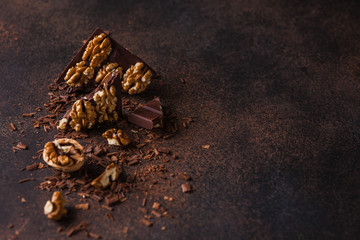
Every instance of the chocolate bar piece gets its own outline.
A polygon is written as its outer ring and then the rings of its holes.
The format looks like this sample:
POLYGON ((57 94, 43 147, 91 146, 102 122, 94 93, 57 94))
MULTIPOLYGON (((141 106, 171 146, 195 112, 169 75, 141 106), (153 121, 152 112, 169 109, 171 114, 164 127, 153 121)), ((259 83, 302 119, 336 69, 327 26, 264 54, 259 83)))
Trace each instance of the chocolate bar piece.
MULTIPOLYGON (((95 88, 100 83, 94 82, 98 72, 108 64, 111 63, 117 63, 119 67, 121 67, 124 73, 133 66, 137 63, 140 62, 144 64, 144 69, 147 69, 151 71, 151 79, 157 77, 156 72, 141 59, 130 52, 123 47, 113 39, 105 32, 98 28, 92 33, 92 34, 61 74, 59 76, 56 81, 58 83, 64 82, 67 74, 69 69, 76 66, 76 64, 82 62, 83 60, 82 58, 85 51, 89 42, 97 36, 101 34, 106 34, 105 38, 109 38, 111 45, 111 51, 108 57, 103 61, 99 67, 94 67, 94 73, 92 78, 88 82, 88 83, 78 87, 72 87, 68 86, 67 91, 71 93, 76 91, 83 90, 89 92, 95 88)), ((85 60, 85 66, 90 66, 90 58, 85 60)))
POLYGON ((76 101, 68 111, 67 111, 57 127, 60 130, 65 130, 69 125, 73 130, 79 131, 92 128, 96 124, 100 124, 103 122, 110 122, 117 121, 122 115, 121 86, 119 73, 113 71, 105 80, 102 84, 98 86, 95 90, 86 96, 76 101))
POLYGON ((159 98, 154 99, 143 106, 138 108, 133 112, 129 113, 128 117, 128 121, 137 125, 144 128, 151 129, 162 123, 163 115, 162 109, 159 98))

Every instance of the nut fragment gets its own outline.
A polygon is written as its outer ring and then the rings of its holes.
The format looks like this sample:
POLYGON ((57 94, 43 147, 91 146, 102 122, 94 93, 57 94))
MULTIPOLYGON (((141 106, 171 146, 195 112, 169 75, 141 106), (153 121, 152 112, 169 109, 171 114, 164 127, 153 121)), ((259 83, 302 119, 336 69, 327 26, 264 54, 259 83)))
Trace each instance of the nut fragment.
POLYGON ((67 212, 68 211, 64 208, 65 202, 65 200, 62 195, 61 192, 57 191, 53 193, 53 195, 51 201, 47 201, 44 207, 44 214, 47 215, 48 218, 54 220, 60 220, 64 214, 65 215, 67 212))
POLYGON ((122 85, 123 89, 123 90, 128 91, 128 93, 132 95, 133 94, 143 92, 147 87, 150 84, 152 75, 151 71, 146 68, 144 64, 145 63, 139 62, 134 65, 133 65, 128 69, 127 70, 123 77, 122 85))
POLYGON ((108 64, 103 66, 103 68, 99 70, 96 76, 95 81, 98 83, 102 84, 107 77, 114 71, 119 73, 120 75, 120 79, 122 78, 123 70, 122 72, 122 67, 118 67, 118 63, 108 63, 108 64))
MULTIPOLYGON (((92 128, 95 123, 95 122, 97 115, 94 106, 88 101, 80 99, 75 102, 72 107, 72 110, 70 114, 71 119, 72 119, 69 124, 71 128, 75 129, 75 131, 79 131, 82 129, 88 129, 92 128)), ((62 123, 60 120, 60 124, 62 123)), ((59 125, 60 129, 61 125, 59 125)))
POLYGON ((59 170, 66 172, 71 172, 75 171, 79 169, 83 166, 84 162, 84 152, 83 148, 77 141, 70 139, 63 138, 65 139, 58 139, 51 142, 46 143, 44 149, 43 154, 43 158, 46 163, 51 166, 59 170))
POLYGON ((117 180, 121 172, 118 166, 113 163, 110 164, 110 165, 106 167, 105 171, 98 177, 91 182, 91 185, 97 188, 105 188, 109 186, 113 181, 117 180))
POLYGON ((89 42, 83 54, 82 59, 82 60, 86 61, 89 57, 90 67, 96 68, 94 67, 99 67, 101 63, 105 60, 110 53, 112 49, 110 40, 105 33, 103 33, 96 36, 91 40, 89 42))
POLYGON ((100 90, 94 94, 93 98, 96 103, 96 108, 95 108, 99 115, 98 118, 98 122, 101 123, 104 121, 117 121, 119 116, 117 112, 115 111, 116 107, 117 99, 116 94, 116 90, 115 86, 111 85, 108 90, 108 86, 104 86, 102 90, 100 90))
POLYGON ((68 70, 64 79, 69 86, 74 87, 79 87, 83 85, 88 83, 90 79, 94 78, 94 68, 92 67, 87 67, 85 61, 81 61, 74 66, 72 67, 68 70))
POLYGON ((114 129, 110 129, 103 133, 102 136, 107 139, 109 145, 121 146, 122 145, 126 146, 130 143, 130 139, 126 133, 125 134, 122 130, 118 130, 117 133, 115 127, 114 129))

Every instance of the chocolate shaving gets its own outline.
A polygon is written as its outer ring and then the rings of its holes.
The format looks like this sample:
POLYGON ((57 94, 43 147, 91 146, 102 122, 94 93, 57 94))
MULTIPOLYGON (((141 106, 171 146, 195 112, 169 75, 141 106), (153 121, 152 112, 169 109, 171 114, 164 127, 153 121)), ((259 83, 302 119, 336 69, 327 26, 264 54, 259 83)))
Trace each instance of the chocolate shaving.
POLYGON ((26 113, 22 114, 22 117, 32 117, 36 114, 34 113, 26 113))
POLYGON ((10 123, 9 125, 9 129, 12 131, 16 131, 17 129, 15 125, 13 124, 15 123, 10 123))
POLYGON ((76 204, 75 207, 77 209, 88 210, 89 208, 89 204, 87 203, 84 203, 80 204, 76 204))
POLYGON ((154 210, 152 210, 151 213, 155 216, 159 218, 163 215, 162 214, 154 210))
POLYGON ((67 228, 66 233, 67 237, 69 237, 75 234, 80 231, 83 231, 87 229, 89 225, 90 224, 85 221, 82 222, 76 226, 73 226, 71 225, 67 228))
POLYGON ((106 215, 108 218, 109 219, 112 221, 114 221, 114 218, 112 214, 108 212, 107 211, 106 215))
POLYGON ((36 180, 35 178, 26 178, 18 181, 19 184, 29 181, 36 180))
POLYGON ((34 170, 38 169, 39 165, 39 163, 34 163, 34 164, 26 166, 26 170, 30 171, 34 171, 34 170))

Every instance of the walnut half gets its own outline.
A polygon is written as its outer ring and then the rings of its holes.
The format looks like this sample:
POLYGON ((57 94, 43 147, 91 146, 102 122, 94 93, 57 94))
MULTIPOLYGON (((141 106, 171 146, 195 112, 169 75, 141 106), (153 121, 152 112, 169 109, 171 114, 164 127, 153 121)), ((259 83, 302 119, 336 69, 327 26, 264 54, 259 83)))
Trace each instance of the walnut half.
POLYGON ((123 90, 128 91, 128 93, 132 95, 133 94, 139 93, 144 91, 150 83, 152 75, 151 70, 148 70, 146 66, 141 62, 139 62, 134 65, 133 65, 128 69, 127 70, 123 77, 122 85, 123 89, 123 90))
POLYGON ((114 129, 110 129, 103 133, 102 136, 107 139, 109 145, 121 146, 122 145, 126 146, 130 143, 130 139, 126 133, 125 133, 121 130, 116 131, 115 127, 114 129))
POLYGON ((98 177, 91 182, 91 185, 97 188, 104 188, 108 187, 111 183, 113 181, 117 180, 121 172, 119 168, 116 164, 112 163, 110 165, 106 167, 105 171, 98 177))
POLYGON ((116 111, 117 98, 116 95, 116 89, 114 85, 112 85, 108 88, 109 87, 105 85, 102 90, 97 91, 94 95, 93 99, 96 103, 96 108, 95 108, 98 113, 98 122, 101 123, 105 121, 117 121, 119 117, 117 112, 116 111))
POLYGON ((81 61, 74 66, 72 67, 68 70, 64 79, 69 86, 74 87, 80 87, 88 83, 90 79, 94 78, 94 68, 90 67, 87 67, 85 61, 81 61))
MULTIPOLYGON (((82 129, 90 129, 95 124, 97 115, 95 111, 95 109, 93 105, 88 101, 80 99, 81 100, 78 100, 73 104, 72 109, 70 115, 71 119, 72 119, 69 124, 71 128, 75 129, 75 131, 79 131, 82 129)), ((61 127, 62 122, 60 120, 59 127, 60 129, 61 127)), ((65 124, 66 126, 66 121, 65 124)))
POLYGON ((43 154, 43 158, 46 163, 51 166, 59 170, 66 172, 71 172, 76 171, 82 167, 84 163, 84 151, 82 146, 76 141, 72 139, 62 138, 64 139, 57 139, 51 142, 46 143, 44 149, 43 154))
POLYGON ((110 53, 112 49, 110 40, 105 33, 103 33, 96 36, 91 40, 89 42, 83 54, 82 59, 82 60, 86 61, 89 57, 90 67, 91 67, 95 68, 100 66, 101 64, 107 57, 110 53))
POLYGON ((68 211, 64 208, 65 204, 65 200, 62 195, 61 192, 57 191, 53 193, 53 195, 51 201, 47 201, 44 207, 44 214, 47 215, 48 218, 54 220, 60 220, 64 214, 65 215, 67 212, 68 211))

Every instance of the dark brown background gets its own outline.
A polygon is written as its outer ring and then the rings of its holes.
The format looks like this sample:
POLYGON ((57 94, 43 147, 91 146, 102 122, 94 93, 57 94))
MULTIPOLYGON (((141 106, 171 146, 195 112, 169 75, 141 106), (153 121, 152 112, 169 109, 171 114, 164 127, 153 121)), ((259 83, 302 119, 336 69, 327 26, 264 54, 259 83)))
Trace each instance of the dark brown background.
MULTIPOLYGON (((101 209, 73 213, 72 220, 75 225, 86 218, 91 223, 89 230, 102 235, 104 240, 124 238, 123 227, 129 227, 127 239, 354 239, 359 236, 359 201, 360 71, 360 5, 353 1, 151 1, 8 1, 0 0, 0 127, 1 131, 0 148, 0 238, 4 239, 18 231, 18 239, 57 239, 65 236, 56 234, 57 223, 47 220, 42 214, 43 205, 52 194, 34 188, 50 173, 48 169, 34 172, 35 181, 20 184, 16 181, 30 176, 30 171, 19 172, 21 168, 33 162, 32 158, 39 148, 34 141, 42 136, 50 141, 55 132, 48 134, 31 127, 30 121, 18 126, 25 136, 7 129, 9 122, 24 121, 20 114, 31 112, 37 107, 48 101, 47 85, 61 73, 76 51, 96 27, 111 31, 113 38, 139 56, 161 74, 162 80, 153 83, 141 99, 148 100, 156 95, 180 117, 197 116, 196 122, 165 143, 178 152, 182 159, 166 164, 172 172, 187 171, 193 178, 192 184, 196 189, 192 194, 182 194, 179 181, 166 189, 166 194, 175 198, 174 202, 164 203, 159 196, 157 200, 166 205, 175 219, 160 218, 150 229, 139 223, 142 215, 136 208, 142 203, 135 192, 128 201, 116 207, 113 213, 116 222, 109 221, 101 209), (30 146, 29 150, 12 153, 11 149, 19 140, 30 146), (200 148, 205 144, 212 145, 208 150, 200 148), (22 204, 18 197, 23 197, 28 201, 22 204), (6 228, 9 223, 15 224, 13 229, 6 228), (165 232, 159 229, 166 225, 165 232)), ((83 239, 83 232, 73 238, 83 239)))

